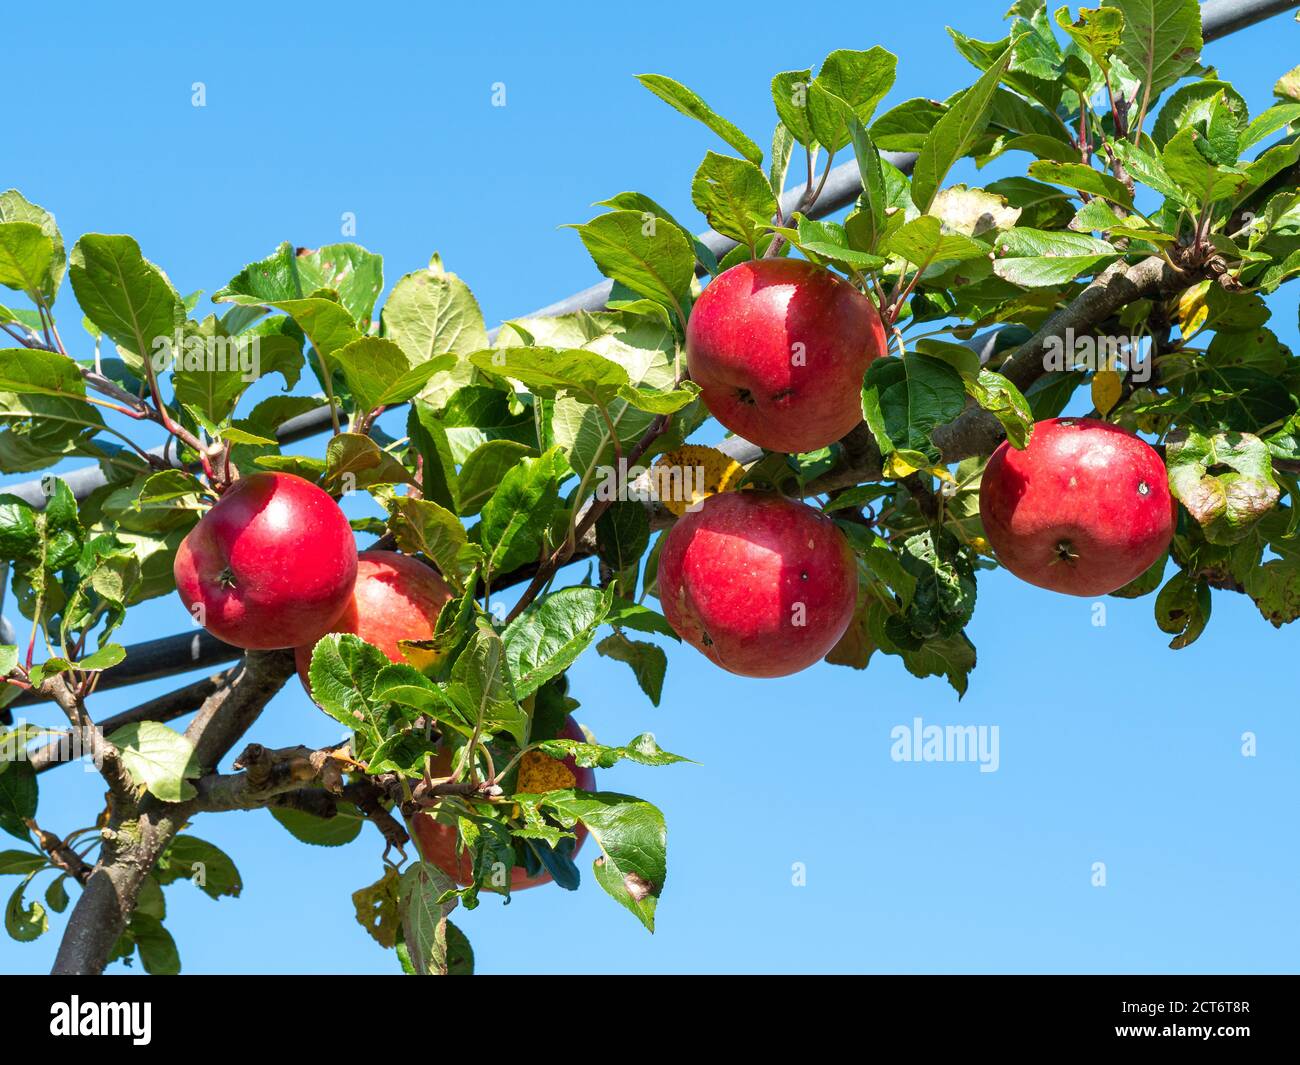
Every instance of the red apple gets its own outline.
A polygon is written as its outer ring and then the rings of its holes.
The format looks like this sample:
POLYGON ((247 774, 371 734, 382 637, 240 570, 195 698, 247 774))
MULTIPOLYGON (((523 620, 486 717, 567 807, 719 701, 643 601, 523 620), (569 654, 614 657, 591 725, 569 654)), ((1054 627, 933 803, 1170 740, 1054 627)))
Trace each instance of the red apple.
POLYGON ((180 598, 202 626, 222 640, 246 649, 277 649, 297 646, 325 632, 349 602, 357 570, 357 554, 353 532, 336 502, 320 488, 299 477, 281 472, 258 472, 236 481, 182 541, 174 560, 174 575, 180 598))
MULTIPOLYGON (((456 854, 457 831, 453 826, 438 822, 431 814, 418 814, 408 822, 423 859, 436 865, 463 886, 472 882, 472 859, 469 853, 456 854)), ((596 790, 594 769, 579 767, 571 756, 560 761, 537 752, 529 752, 521 762, 517 791, 536 792, 566 787, 591 792, 596 790)), ((531 877, 523 866, 515 865, 511 871, 511 891, 519 891, 549 882, 553 878, 544 870, 531 877)), ((433 778, 450 775, 451 754, 445 750, 435 761, 432 771, 433 778)), ((558 737, 584 741, 585 736, 575 720, 570 715, 558 737)), ((588 834, 586 827, 580 823, 575 828, 576 841, 572 855, 576 856, 588 834)))
POLYGON ((1168 548, 1176 519, 1164 462, 1150 446, 1128 430, 1098 420, 1066 417, 1036 422, 1027 448, 1018 451, 1005 442, 991 456, 981 481, 980 512, 985 534, 1002 565, 1023 580, 1050 590, 1081 596, 1097 596, 1117 590, 1145 572, 1168 548))
MULTIPOLYGON (((398 640, 426 640, 431 638, 441 609, 452 596, 451 590, 433 569, 410 556, 388 551, 364 551, 358 557, 356 579, 351 600, 328 632, 353 633, 382 650, 394 663, 407 661, 399 647, 398 640)), ((315 639, 295 649, 296 666, 304 687, 310 692, 308 670, 315 643, 315 639)))
POLYGON ((665 616, 679 635, 725 669, 744 676, 776 678, 802 670, 824 657, 844 634, 855 610, 857 591, 857 561, 845 537, 827 515, 803 503, 773 494, 741 490, 709 496, 699 509, 680 518, 665 539, 658 565, 659 596, 665 616))
POLYGON ((689 316, 686 347, 689 370, 710 413, 729 430, 768 450, 790 453, 810 452, 835 442, 862 422, 861 388, 867 364, 887 351, 886 333, 873 303, 845 280, 804 260, 776 258, 742 262, 708 283, 689 316))

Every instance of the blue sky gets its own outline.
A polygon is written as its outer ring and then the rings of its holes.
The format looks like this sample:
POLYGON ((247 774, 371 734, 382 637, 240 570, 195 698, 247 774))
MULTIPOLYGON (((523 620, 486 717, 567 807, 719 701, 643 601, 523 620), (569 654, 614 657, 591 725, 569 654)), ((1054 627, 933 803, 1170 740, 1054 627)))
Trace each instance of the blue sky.
MULTIPOLYGON (((701 764, 603 771, 601 787, 641 795, 662 807, 669 825, 669 874, 652 937, 593 883, 587 849, 577 895, 546 887, 453 916, 472 938, 481 972, 1103 972, 1294 971, 1300 950, 1293 891, 1300 874, 1295 825, 1297 722, 1287 656, 1297 651, 1296 632, 1270 628, 1246 598, 1217 592, 1209 630, 1192 648, 1172 653, 1153 623, 1151 601, 1107 600, 1107 625, 1095 627, 1090 601, 1054 596, 999 573, 983 575, 972 634, 981 661, 961 702, 941 679, 914 680, 895 658, 876 657, 865 673, 823 665, 786 680, 742 680, 719 671, 688 647, 673 648, 661 707, 651 707, 623 665, 589 654, 570 673, 580 717, 601 739, 620 743, 644 730, 701 764), (892 762, 890 729, 920 716, 925 723, 998 726, 1000 766, 892 762), (1245 731, 1258 735, 1258 756, 1241 756, 1245 731), (1105 862, 1107 886, 1092 887, 1093 863, 1105 862)), ((650 71, 677 77, 766 146, 774 119, 767 83, 774 72, 817 64, 829 50, 883 45, 903 57, 888 105, 916 95, 943 97, 974 80, 942 30, 947 22, 983 40, 1001 36, 1003 3, 964 5, 917 1, 801 20, 786 4, 661 4, 632 17, 606 5, 483 5, 367 10, 322 1, 299 13, 232 1, 201 23, 160 4, 81 7, 73 20, 27 5, 7 13, 8 130, 0 187, 14 186, 56 214, 69 246, 83 232, 131 232, 182 291, 213 290, 284 239, 310 247, 339 240, 342 214, 356 213, 357 241, 384 255, 388 284, 436 252, 475 289, 490 326, 591 284, 597 275, 569 224, 591 218, 593 202, 632 188, 702 225, 689 200, 689 180, 713 137, 655 100, 632 77, 650 71), (206 83, 206 107, 191 106, 192 83, 206 83), (506 107, 490 106, 495 82, 506 85, 506 107)), ((342 850, 299 845, 263 811, 200 818, 190 831, 225 848, 242 870, 244 896, 215 903, 185 883, 168 888, 169 921, 187 972, 395 972, 398 964, 355 923, 350 893, 379 877, 382 842, 371 828, 342 850)), ((1206 55, 1259 112, 1276 78, 1294 62, 1300 28, 1285 17, 1212 45, 1206 55)), ((72 765, 41 777, 40 823, 62 834, 90 822, 103 790, 96 776, 72 765)), ((269 745, 333 742, 338 730, 292 683, 270 705, 248 738, 269 745)), ((29 946, 0 937, 0 972, 43 972, 50 966, 64 917, 29 946)), ((186 627, 182 605, 171 596, 136 610, 119 638, 128 643, 186 627)), ((103 718, 179 683, 172 680, 96 697, 91 712, 103 718)), ((1275 301, 1274 329, 1296 346, 1295 287, 1275 301)), ((60 296, 64 339, 88 351, 66 284, 60 296)), ((953 179, 987 181, 1003 173, 965 167, 953 179)))

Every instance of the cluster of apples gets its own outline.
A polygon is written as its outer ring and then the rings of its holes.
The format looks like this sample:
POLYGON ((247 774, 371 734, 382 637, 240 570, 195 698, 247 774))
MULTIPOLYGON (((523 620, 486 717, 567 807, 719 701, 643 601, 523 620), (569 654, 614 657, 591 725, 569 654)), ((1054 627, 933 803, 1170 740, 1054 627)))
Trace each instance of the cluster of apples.
MULTIPOLYGON (((315 643, 326 633, 354 633, 401 663, 400 641, 429 639, 451 591, 433 569, 399 552, 357 551, 352 529, 334 499, 316 485, 288 473, 260 472, 237 481, 183 540, 173 566, 179 595, 198 622, 217 637, 246 650, 294 648, 299 676, 310 694, 309 664, 315 643)), ((801 454, 833 444, 861 422, 860 387, 868 364, 887 353, 886 334, 874 304, 847 281, 807 261, 776 258, 740 263, 711 281, 696 303, 687 327, 687 365, 708 409, 726 428, 771 451, 801 454)), ((795 673, 821 660, 843 636, 855 612, 858 590, 857 560, 846 538, 825 512, 776 493, 743 490, 712 495, 677 521, 665 539, 657 571, 662 612, 679 635, 724 669, 743 676, 774 677, 795 673)), ((1057 418, 1038 423, 1024 451, 1001 445, 986 465, 979 504, 987 538, 1002 564, 1025 581, 1060 592, 1091 597, 1116 590, 1143 573, 1169 547, 1175 514, 1163 462, 1153 448, 1122 428, 1090 419, 1057 418)), ((471 877, 467 855, 457 855, 455 828, 420 814, 411 824, 424 856, 463 884, 471 877)), ((521 767, 521 789, 528 773, 563 774, 563 785, 595 790, 593 771, 539 755, 521 767)), ((515 890, 551 879, 516 866, 511 877, 515 890)), ((582 739, 577 723, 568 719, 565 736, 582 739)))
MULTIPOLYGON (((175 585, 186 608, 205 629, 226 642, 250 650, 294 649, 298 675, 310 695, 309 665, 316 642, 327 633, 352 633, 383 651, 392 662, 406 662, 398 641, 431 639, 442 606, 452 598, 452 591, 432 568, 407 555, 389 551, 357 551, 353 531, 335 500, 319 487, 293 474, 260 471, 235 482, 181 543, 174 562, 175 585)), ((410 827, 425 858, 465 885, 471 880, 469 856, 456 854, 456 829, 424 813, 412 819, 410 827)), ((564 785, 595 791, 594 772, 567 759, 562 762, 530 753, 520 771, 520 790, 528 790, 530 773, 566 774, 564 785)), ((510 871, 515 891, 549 881, 548 873, 530 875, 521 865, 510 871)), ((450 752, 445 750, 433 768, 435 776, 450 774, 450 752)), ((578 724, 569 717, 562 737, 584 739, 578 724)), ((586 831, 580 828, 576 845, 580 846, 586 831)))
MULTIPOLYGON (((886 353, 886 335, 872 301, 835 274, 805 261, 765 258, 729 268, 705 288, 687 323, 687 355, 690 372, 710 413, 728 429, 769 450, 791 453, 814 451, 838 440, 861 422, 860 389, 866 366, 886 353)), ((773 677, 797 672, 819 661, 842 637, 852 619, 857 597, 856 560, 844 536, 822 511, 779 495, 746 491, 713 495, 675 524, 664 543, 657 572, 662 609, 678 634, 723 668, 744 676, 773 677)), ((1025 581, 1060 592, 1091 597, 1116 590, 1143 573, 1170 545, 1175 514, 1163 461, 1148 444, 1120 427, 1089 419, 1058 418, 1038 423, 1024 451, 1002 444, 990 459, 981 483, 980 507, 987 538, 1003 565, 1025 581)))

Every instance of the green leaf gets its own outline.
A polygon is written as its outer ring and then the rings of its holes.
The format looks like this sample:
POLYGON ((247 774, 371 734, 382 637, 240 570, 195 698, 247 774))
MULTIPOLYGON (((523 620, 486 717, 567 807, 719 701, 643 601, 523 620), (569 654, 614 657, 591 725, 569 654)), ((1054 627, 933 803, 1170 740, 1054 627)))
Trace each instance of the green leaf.
MULTIPOLYGON (((1238 127, 1244 126, 1248 118, 1248 107, 1246 102, 1231 84, 1213 79, 1207 79, 1182 86, 1171 95, 1160 111, 1152 131, 1152 139, 1157 147, 1163 148, 1174 135, 1183 128, 1210 121, 1215 110, 1216 102, 1221 101, 1235 118, 1238 127)), ((1236 162, 1235 150, 1232 159, 1227 161, 1236 162)))
POLYGON ((108 736, 108 740, 118 748, 124 766, 138 786, 165 802, 177 802, 192 799, 197 792, 188 781, 199 776, 200 772, 193 745, 188 739, 157 721, 143 721, 124 725, 108 736))
MULTIPOLYGON (((486 440, 509 439, 531 447, 536 445, 537 437, 532 406, 527 403, 517 404, 513 411, 510 404, 519 398, 499 389, 482 386, 467 386, 455 392, 443 408, 437 409, 426 402, 418 401, 412 406, 420 410, 422 425, 430 430, 435 421, 453 463, 464 463, 472 452, 486 440)), ((466 363, 472 371, 473 365, 466 363)))
POLYGON ((1205 136, 1195 128, 1185 128, 1173 137, 1161 152, 1160 161, 1169 178, 1198 204, 1207 205, 1239 194, 1245 190, 1250 176, 1236 167, 1219 165, 1207 157, 1208 148, 1202 150, 1207 143, 1205 136))
POLYGON ((344 491, 381 485, 404 484, 414 483, 413 475, 393 456, 382 450, 371 437, 357 433, 340 433, 331 438, 326 449, 325 485, 340 485, 344 491))
POLYGON ((952 636, 932 639, 925 642, 919 650, 903 649, 902 654, 905 667, 911 675, 921 678, 932 676, 944 676, 960 698, 967 692, 969 675, 976 665, 976 648, 963 632, 952 636))
POLYGON ((1117 54, 1142 83, 1145 101, 1150 102, 1192 69, 1199 57, 1202 45, 1200 10, 1197 0, 1103 0, 1103 7, 1118 9, 1123 15, 1123 25, 1117 54))
POLYGON ((818 142, 828 151, 836 151, 850 142, 852 132, 849 117, 833 101, 842 101, 861 124, 869 124, 877 106, 894 84, 897 58, 885 49, 877 46, 865 51, 835 50, 828 55, 809 89, 808 98, 809 120, 818 142))
POLYGON ((0 875, 21 875, 25 876, 30 873, 34 873, 45 867, 47 862, 44 856, 26 851, 12 850, 0 851, 0 875))
POLYGON ((535 456, 535 449, 509 439, 488 440, 469 455, 459 473, 459 512, 464 515, 477 514, 507 472, 521 460, 535 456))
POLYGON ((1061 7, 1054 12, 1055 23, 1066 32, 1081 49, 1089 55, 1104 73, 1110 70, 1110 55, 1121 46, 1124 23, 1123 13, 1117 8, 1105 7, 1094 9, 1080 8, 1078 20, 1071 22, 1068 7, 1061 7))
POLYGON ((627 371, 619 364, 593 351, 578 348, 558 349, 535 347, 506 347, 476 353, 470 357, 471 363, 483 369, 520 382, 535 394, 552 397, 562 393, 570 394, 594 405, 605 405, 619 395, 619 389, 629 383, 627 371))
POLYGON ((810 69, 799 71, 779 72, 771 81, 771 92, 775 107, 782 123, 800 145, 810 149, 816 142, 816 137, 812 130, 808 110, 808 89, 813 79, 810 69))
MULTIPOLYGON (((404 663, 394 663, 381 670, 375 681, 371 696, 378 701, 392 701, 411 708, 467 736, 473 732, 473 718, 467 719, 461 708, 455 704, 442 688, 431 681, 415 667, 404 663)), ((374 759, 369 771, 376 772, 374 759)))
MULTIPOLYGON (((640 604, 616 598, 610 612, 605 619, 607 624, 617 628, 624 628, 642 632, 663 635, 680 642, 680 638, 663 615, 640 604)), ((654 550, 650 559, 653 563, 654 550)))
POLYGON ((436 866, 420 861, 409 866, 401 876, 400 889, 400 903, 403 939, 410 960, 418 975, 446 975, 450 972, 449 955, 448 915, 456 906, 456 884, 436 866))
POLYGON ((1088 274, 1118 257, 1119 251, 1108 243, 1086 234, 1033 230, 1025 228, 1014 228, 998 235, 995 244, 994 272, 999 277, 1025 288, 1048 287, 1066 283, 1083 274, 1088 274))
POLYGON ((447 692, 466 717, 490 734, 506 730, 521 747, 525 743, 529 726, 528 717, 518 705, 510 680, 506 648, 501 638, 492 630, 480 628, 467 647, 456 660, 447 692))
POLYGON ((710 151, 696 172, 692 184, 692 203, 705 216, 712 230, 754 248, 767 223, 777 211, 777 201, 762 170, 751 162, 717 154, 710 151))
POLYGON ((58 251, 52 238, 35 223, 16 221, 0 221, 0 284, 27 293, 34 303, 45 302, 58 251))
MULTIPOLYGON (((152 358, 164 343, 171 345, 182 332, 185 319, 185 310, 178 294, 166 276, 157 266, 145 260, 136 241, 125 235, 86 234, 74 245, 70 257, 69 276, 78 304, 89 319, 127 355, 139 360, 152 358)), ((141 362, 128 359, 128 364, 138 367, 141 362)))
POLYGON ((922 340, 917 345, 917 352, 941 359, 958 372, 962 379, 967 393, 983 408, 998 418, 1014 447, 1022 448, 1026 445, 1035 419, 1029 404, 1018 388, 1007 377, 981 367, 976 353, 970 347, 934 340, 922 340))
POLYGON ((662 750, 652 733, 642 733, 620 747, 613 747, 585 741, 561 738, 544 741, 537 745, 537 749, 552 758, 561 760, 571 757, 580 767, 608 769, 624 758, 644 766, 662 766, 691 760, 684 757, 662 750))
POLYGON ((382 650, 351 634, 328 634, 317 642, 313 651, 309 669, 309 676, 312 698, 325 712, 366 740, 371 747, 377 746, 386 735, 387 723, 369 697, 378 674, 391 662, 382 650))
POLYGON ((1197 579, 1180 570, 1166 583, 1157 596, 1154 607, 1157 625, 1163 631, 1174 636, 1169 645, 1171 649, 1180 649, 1193 643, 1205 629, 1211 613, 1211 598, 1208 584, 1203 580, 1197 579))
POLYGON ((30 763, 26 759, 0 763, 5 768, 0 774, 0 828, 26 843, 30 841, 30 834, 25 821, 36 816, 38 793, 36 774, 30 763))
POLYGON ((938 460, 938 452, 929 439, 934 427, 950 422, 961 413, 966 404, 966 390, 961 377, 950 365, 932 356, 915 353, 908 353, 900 358, 875 360, 868 368, 863 389, 864 416, 884 455, 896 450, 918 451, 933 460, 938 460))
POLYGON ((85 388, 79 369, 74 361, 59 353, 35 349, 0 350, 0 390, 32 395, 81 398, 85 397, 85 388))
MULTIPOLYGON (((22 222, 35 224, 50 238, 54 251, 48 273, 40 278, 38 292, 47 307, 52 307, 66 269, 66 261, 63 239, 53 215, 27 200, 15 189, 10 189, 0 194, 0 222, 7 223, 22 222)), ((19 315, 24 315, 28 312, 15 312, 19 315)), ((5 316, 0 311, 0 320, 5 316)), ((26 324, 35 324, 29 320, 26 324)))
POLYGON ((18 942, 31 942, 43 935, 48 929, 48 919, 44 907, 39 903, 34 901, 25 906, 24 893, 31 878, 29 874, 24 880, 20 881, 11 896, 5 910, 5 927, 10 936, 18 942))
POLYGON ((810 220, 796 213, 794 217, 797 227, 794 231, 785 226, 777 230, 809 257, 815 261, 823 261, 840 266, 847 272, 854 270, 875 270, 885 266, 885 261, 882 257, 850 247, 853 242, 845 228, 837 223, 810 220))
POLYGON ((648 930, 653 932, 656 905, 666 878, 666 830, 662 813, 652 804, 630 796, 613 793, 588 793, 573 791, 548 792, 542 803, 566 828, 581 820, 603 852, 593 865, 596 881, 617 901, 635 915, 648 930))
POLYGON ((615 502, 599 516, 596 526, 597 553, 617 574, 636 566, 649 545, 650 523, 647 508, 637 501, 628 500, 615 502))
POLYGON ((1011 60, 1012 48, 1008 47, 998 60, 992 63, 974 86, 963 94, 936 123, 924 141, 913 170, 912 183, 912 198, 921 211, 927 210, 952 165, 968 152, 987 125, 995 92, 1011 60))
POLYGON ((676 226, 648 223, 638 211, 615 211, 598 217, 585 224, 574 227, 601 273, 673 311, 684 326, 686 309, 690 302, 695 260, 693 248, 676 226))
POLYGON ((717 259, 713 252, 663 206, 647 195, 637 192, 622 192, 610 198, 597 202, 596 206, 603 206, 615 210, 627 210, 640 212, 643 216, 649 216, 676 226, 693 246, 697 261, 711 274, 716 275, 719 271, 717 259))
POLYGON ((225 896, 238 897, 242 891, 242 880, 232 859, 221 849, 202 839, 186 834, 176 836, 167 850, 156 874, 159 883, 165 885, 180 880, 188 880, 215 901, 225 896))
POLYGON ((274 304, 280 301, 301 299, 321 290, 337 291, 340 302, 354 320, 363 321, 371 317, 376 299, 383 286, 382 258, 351 242, 328 245, 316 250, 296 250, 292 244, 284 242, 267 258, 249 265, 212 297, 214 302, 233 301, 245 304, 274 304))
POLYGON ((181 971, 181 964, 177 947, 173 938, 158 919, 137 910, 130 919, 128 930, 139 952, 142 965, 149 975, 178 975, 181 971))
POLYGON ((508 625, 502 636, 516 696, 522 699, 538 689, 543 683, 567 669, 590 644, 612 605, 613 589, 602 592, 592 587, 579 586, 560 589, 534 602, 508 625))
MULTIPOLYGON (((768 174, 769 186, 778 199, 783 191, 795 140, 794 136, 783 123, 778 122, 774 130, 768 174)), ((709 271, 715 275, 719 272, 716 266, 709 271)))
MULTIPOLYGON (((409 274, 398 281, 383 308, 383 335, 396 342, 416 365, 448 352, 462 356, 490 346, 480 307, 470 290, 457 275, 442 270, 437 260, 430 269, 409 274)), ((422 395, 436 407, 446 403, 458 389, 473 382, 476 376, 472 367, 463 362, 437 375, 424 387, 422 395)))
POLYGON ((479 526, 479 540, 485 551, 487 568, 491 574, 506 573, 538 558, 559 501, 558 486, 568 467, 557 448, 551 448, 536 459, 524 459, 509 470, 494 493, 484 505, 479 526))
POLYGON ((1266 137, 1280 129, 1300 121, 1300 102, 1278 104, 1269 108, 1254 119, 1246 126, 1239 140, 1239 149, 1243 152, 1266 137))
POLYGON ((761 165, 763 158, 762 150, 738 128, 717 114, 694 92, 675 81, 662 75, 646 74, 637 76, 637 80, 646 88, 681 113, 702 123, 753 164, 761 165))
POLYGON ((69 900, 65 884, 67 875, 57 877, 49 883, 45 893, 46 902, 50 909, 57 913, 62 913, 66 910, 69 900))
POLYGON ((270 807, 269 812, 288 832, 301 842, 317 846, 336 847, 352 842, 359 836, 366 819, 352 804, 339 803, 334 817, 323 818, 287 807, 270 807))
POLYGON ((309 297, 301 299, 278 301, 270 305, 282 311, 292 319, 308 337, 319 358, 330 359, 334 353, 361 336, 352 317, 341 304, 323 297, 309 297))
POLYGON ((619 633, 614 633, 601 640, 597 645, 597 651, 602 656, 624 662, 630 666, 640 687, 654 705, 659 706, 667 665, 667 656, 664 650, 657 645, 644 641, 633 640, 619 633))
POLYGON ((457 356, 448 354, 412 364, 404 350, 391 340, 367 336, 358 338, 334 352, 333 359, 341 370, 355 401, 357 412, 367 412, 407 401, 416 395, 433 375, 456 365, 457 356))
POLYGON ((625 403, 641 411, 657 415, 675 413, 687 407, 699 397, 700 387, 692 381, 683 381, 680 388, 669 390, 662 390, 630 384, 619 388, 618 395, 625 403))
POLYGON ((904 101, 881 116, 870 126, 870 136, 879 148, 888 151, 906 151, 919 152, 937 123, 947 110, 943 105, 933 100, 918 98, 904 101))
POLYGON ((1235 432, 1206 435, 1194 430, 1180 429, 1169 435, 1166 456, 1171 491, 1201 526, 1207 540, 1214 544, 1228 545, 1240 542, 1252 528, 1278 502, 1280 490, 1272 471, 1272 457, 1266 444, 1253 434, 1235 432))
POLYGON ((944 233, 941 220, 931 215, 924 215, 904 224, 887 239, 884 246, 885 251, 920 267, 935 263, 954 261, 962 262, 986 258, 990 251, 988 245, 959 233, 944 233))
POLYGON ((455 514, 428 500, 399 495, 389 500, 390 523, 400 549, 409 554, 424 554, 453 586, 463 590, 468 579, 482 559, 482 554, 469 544, 465 529, 455 514))
POLYGON ((1040 160, 1030 165, 1028 172, 1031 177, 1073 188, 1091 195, 1102 197, 1129 209, 1133 207, 1133 196, 1126 186, 1115 178, 1082 163, 1062 163, 1040 160))

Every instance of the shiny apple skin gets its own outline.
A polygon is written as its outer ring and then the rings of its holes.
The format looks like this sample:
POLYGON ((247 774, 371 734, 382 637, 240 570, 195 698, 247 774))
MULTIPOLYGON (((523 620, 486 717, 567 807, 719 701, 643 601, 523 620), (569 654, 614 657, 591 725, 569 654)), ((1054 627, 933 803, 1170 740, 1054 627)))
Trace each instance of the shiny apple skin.
MULTIPOLYGON (((336 633, 352 633, 378 647, 394 662, 406 662, 399 646, 399 640, 425 640, 432 637, 441 608, 453 597, 452 591, 435 570, 411 556, 389 551, 364 551, 359 554, 353 594, 343 611, 328 631, 336 633)), ((310 693, 309 668, 314 641, 295 649, 295 662, 302 684, 310 693)))
POLYGON ((769 493, 742 491, 708 496, 699 509, 680 518, 668 534, 659 558, 658 587, 663 612, 677 633, 723 669, 748 677, 780 677, 803 670, 823 658, 842 637, 852 619, 857 599, 857 562, 845 536, 824 513, 796 500, 769 493))
POLYGON ((173 563, 177 590, 187 609, 213 636, 250 651, 293 647, 325 632, 350 601, 357 570, 357 553, 353 531, 337 503, 321 488, 297 476, 279 472, 258 472, 236 481, 182 541, 173 563))
POLYGON ((862 421, 861 389, 867 365, 887 352, 886 333, 873 303, 845 280, 804 260, 773 258, 739 263, 707 284, 689 315, 686 342, 688 367, 711 414, 729 430, 768 450, 789 453, 811 452, 843 438, 862 421))
POLYGON ((1094 597, 1117 590, 1144 573, 1169 547, 1177 517, 1163 460, 1151 446, 1126 429, 1093 419, 1067 417, 1036 422, 1028 446, 1020 451, 1003 442, 991 457, 981 480, 980 513, 985 535, 1002 565, 1018 577, 1037 586, 1070 595, 1094 597))

